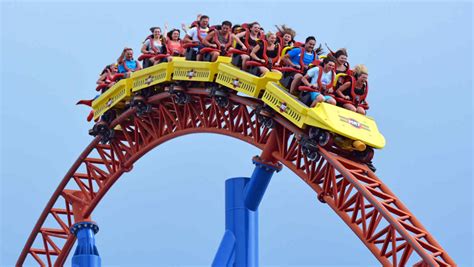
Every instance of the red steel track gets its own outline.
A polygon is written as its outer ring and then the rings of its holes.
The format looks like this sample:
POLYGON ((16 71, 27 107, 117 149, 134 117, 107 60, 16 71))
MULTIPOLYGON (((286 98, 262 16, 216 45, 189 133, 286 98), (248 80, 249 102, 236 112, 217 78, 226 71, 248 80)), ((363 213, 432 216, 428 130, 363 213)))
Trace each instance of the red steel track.
POLYGON ((191 88, 186 92, 192 96, 192 102, 182 105, 176 104, 170 94, 165 92, 152 96, 148 101, 154 106, 151 112, 140 116, 136 115, 135 109, 129 109, 112 122, 112 126, 121 126, 115 132, 115 137, 107 144, 100 144, 100 137, 95 138, 79 157, 67 173, 47 204, 30 235, 16 265, 21 266, 26 262, 36 262, 42 266, 63 266, 76 238, 68 230, 77 221, 87 220, 103 197, 124 172, 129 172, 137 160, 155 147, 169 140, 183 135, 195 133, 218 133, 236 138, 260 148, 291 170, 310 186, 317 194, 319 199, 330 206, 361 240, 383 266, 455 266, 455 263, 431 235, 400 201, 367 166, 352 161, 320 148, 320 159, 316 161, 308 161, 301 151, 296 135, 302 134, 301 130, 279 116, 275 116, 276 126, 272 129, 261 127, 256 117, 255 108, 262 103, 258 100, 234 95, 230 96, 230 105, 225 108, 219 107, 205 89, 191 88))

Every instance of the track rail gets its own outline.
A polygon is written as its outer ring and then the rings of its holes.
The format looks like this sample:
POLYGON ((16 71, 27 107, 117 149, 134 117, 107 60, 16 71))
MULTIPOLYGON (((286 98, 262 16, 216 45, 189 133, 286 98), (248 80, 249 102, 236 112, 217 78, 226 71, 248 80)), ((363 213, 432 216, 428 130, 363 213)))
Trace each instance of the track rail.
POLYGON ((100 137, 95 138, 86 148, 71 167, 47 204, 30 235, 16 265, 21 267, 26 260, 44 266, 63 266, 66 259, 75 242, 75 237, 68 231, 75 222, 88 218, 108 191, 123 173, 131 171, 133 164, 149 151, 167 141, 183 135, 197 133, 216 133, 236 138, 253 145, 263 150, 270 135, 274 135, 277 142, 277 149, 271 155, 291 170, 311 187, 317 194, 320 201, 329 205, 352 230, 383 266, 403 266, 407 265, 428 266, 455 266, 454 262, 430 234, 399 200, 367 166, 349 160, 320 148, 318 161, 309 161, 303 154, 298 141, 301 130, 290 123, 279 115, 275 116, 276 126, 272 129, 262 127, 256 117, 256 107, 262 104, 260 100, 233 95, 230 96, 230 105, 225 108, 219 106, 214 99, 209 97, 206 89, 190 88, 187 92, 191 97, 191 102, 179 106, 168 92, 162 92, 147 99, 152 106, 151 112, 138 116, 134 108, 127 110, 110 124, 116 128, 115 137, 107 144, 100 144, 100 137))

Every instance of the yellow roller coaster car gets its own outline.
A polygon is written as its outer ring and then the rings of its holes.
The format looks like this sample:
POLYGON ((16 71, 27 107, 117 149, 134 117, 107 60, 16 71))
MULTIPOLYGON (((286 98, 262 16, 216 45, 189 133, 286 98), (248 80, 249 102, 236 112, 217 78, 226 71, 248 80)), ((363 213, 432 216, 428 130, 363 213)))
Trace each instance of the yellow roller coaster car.
POLYGON ((326 103, 318 103, 315 108, 310 108, 288 93, 278 82, 281 78, 281 73, 268 72, 262 77, 258 77, 243 71, 230 64, 231 58, 222 56, 215 62, 204 62, 190 61, 175 56, 171 62, 162 63, 133 73, 128 78, 121 80, 92 102, 92 107, 94 111, 94 118, 98 119, 111 109, 123 109, 126 102, 131 100, 134 95, 145 89, 156 85, 179 81, 212 82, 252 97, 261 99, 266 105, 298 127, 304 129, 308 128, 309 136, 318 136, 318 145, 324 145, 331 139, 339 147, 347 151, 355 151, 362 152, 375 148, 382 149, 385 145, 385 139, 379 131, 375 122, 372 118, 326 103))

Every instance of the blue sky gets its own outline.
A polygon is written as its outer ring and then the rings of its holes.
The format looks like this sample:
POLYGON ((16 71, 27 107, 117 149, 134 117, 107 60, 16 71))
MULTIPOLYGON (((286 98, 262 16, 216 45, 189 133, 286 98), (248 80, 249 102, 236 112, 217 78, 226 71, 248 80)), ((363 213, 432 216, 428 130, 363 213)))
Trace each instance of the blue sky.
MULTIPOLYGON (((386 148, 376 153, 377 174, 416 216, 460 266, 472 266, 473 239, 472 220, 472 2, 387 2, 381 3, 307 2, 291 4, 280 2, 212 2, 196 3, 175 1, 170 3, 143 2, 59 3, 1 2, 1 13, 1 266, 12 266, 47 201, 72 163, 91 140, 87 132, 92 125, 84 121, 89 110, 74 105, 77 100, 93 97, 96 78, 104 65, 114 62, 124 46, 134 47, 136 54, 150 26, 163 26, 166 21, 172 28, 193 20, 198 12, 208 14, 213 25, 227 19, 234 23, 258 20, 265 29, 274 29, 272 25, 285 23, 297 31, 297 41, 314 34, 319 43, 327 42, 332 48, 347 47, 351 65, 365 63, 369 70, 371 115, 375 118, 387 141, 386 148)), ((260 153, 255 148, 227 137, 212 135, 193 135, 170 141, 150 152, 135 165, 133 172, 124 175, 103 200, 93 214, 101 229, 97 236, 97 244, 104 266, 165 266, 174 265, 205 266, 211 263, 224 229, 224 182, 226 178, 251 175, 251 157, 260 153)), ((315 193, 292 173, 285 169, 274 177, 260 207, 260 265, 267 266, 377 266, 378 262, 344 223, 325 205, 316 200, 315 193)))

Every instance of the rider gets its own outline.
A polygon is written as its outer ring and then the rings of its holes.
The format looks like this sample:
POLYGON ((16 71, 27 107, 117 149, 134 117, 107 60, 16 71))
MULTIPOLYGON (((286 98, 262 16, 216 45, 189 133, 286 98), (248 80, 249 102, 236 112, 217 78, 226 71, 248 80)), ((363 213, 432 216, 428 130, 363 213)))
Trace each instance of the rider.
MULTIPOLYGON (((259 23, 257 22, 253 22, 248 25, 249 30, 240 33, 235 36, 245 45, 240 45, 240 44, 235 47, 238 49, 246 50, 249 54, 256 45, 257 45, 257 41, 259 40, 260 32, 261 28, 259 23)), ((246 54, 242 54, 242 69, 246 71, 246 63, 250 58, 250 56, 246 54)))
POLYGON ((111 65, 107 65, 102 72, 97 82, 98 85, 105 84, 106 84, 106 87, 102 89, 101 93, 104 93, 108 88, 112 87, 115 83, 114 79, 113 81, 113 77, 117 72, 117 65, 115 64, 109 64, 111 65))
POLYGON ((234 38, 235 38, 231 31, 232 25, 231 21, 223 21, 221 25, 220 29, 216 29, 210 32, 207 36, 202 43, 206 46, 218 49, 221 51, 215 51, 211 52, 211 60, 212 62, 216 61, 219 55, 226 55, 227 51, 232 45, 234 38))
POLYGON ((133 50, 134 49, 125 47, 121 55, 118 59, 117 61, 119 65, 118 66, 118 72, 121 73, 127 73, 127 76, 128 75, 132 72, 142 69, 140 63, 133 58, 133 50))
MULTIPOLYGON (((185 36, 183 41, 185 44, 188 43, 194 43, 200 44, 196 47, 191 48, 196 51, 198 53, 200 49, 204 48, 203 47, 202 40, 203 40, 207 37, 209 29, 208 24, 209 26, 209 17, 205 15, 201 15, 199 19, 198 26, 192 28, 188 30, 186 35, 185 36)), ((198 54, 197 57, 198 61, 202 60, 202 55, 198 54)))
POLYGON ((284 24, 280 26, 276 25, 275 25, 278 31, 277 35, 280 40, 279 40, 282 47, 282 49, 286 47, 292 47, 294 44, 294 37, 296 36, 296 32, 284 24))
MULTIPOLYGON (((259 40, 256 46, 251 50, 250 56, 252 59, 263 64, 269 63, 264 58, 264 51, 268 59, 277 59, 277 61, 272 63, 272 65, 277 66, 279 65, 279 58, 280 44, 276 42, 277 38, 276 34, 269 31, 265 36, 266 40, 266 45, 264 40, 259 40)), ((269 70, 266 66, 259 66, 259 71, 261 74, 261 76, 265 75, 269 70)))
POLYGON ((310 92, 311 103, 310 107, 314 107, 319 102, 326 102, 333 105, 336 105, 336 102, 334 98, 324 94, 328 93, 329 94, 333 93, 332 84, 334 77, 334 69, 336 64, 336 60, 333 56, 329 56, 323 59, 322 66, 317 66, 312 68, 308 70, 305 76, 301 80, 303 84, 314 89, 318 89, 318 92, 310 92), (311 77, 311 83, 308 81, 311 77), (321 70, 323 72, 320 74, 321 70))
POLYGON ((182 46, 182 42, 180 38, 180 30, 178 29, 173 29, 167 33, 166 36, 166 45, 169 52, 171 56, 183 56, 184 54, 184 49, 182 46))
MULTIPOLYGON (((161 33, 161 28, 159 27, 151 27, 150 30, 152 33, 152 35, 148 36, 146 40, 144 41, 142 46, 141 51, 144 54, 155 54, 153 55, 163 54, 166 52, 165 41, 161 33)), ((152 64, 153 65, 154 65, 160 62, 153 57, 149 58, 149 59, 152 64)))
POLYGON ((353 103, 344 103, 343 107, 352 111, 360 113, 365 115, 366 111, 363 107, 359 105, 366 103, 365 98, 367 94, 368 86, 368 68, 364 65, 360 64, 356 65, 353 71, 354 79, 346 82, 342 85, 336 90, 336 96, 343 98, 343 99, 352 101, 353 103), (360 99, 360 103, 356 104, 354 99, 352 93, 354 93, 355 97, 360 99), (352 85, 352 81, 356 81, 354 85, 352 85), (353 86, 353 92, 351 91, 353 86))
POLYGON ((349 69, 349 64, 347 60, 348 56, 347 51, 345 48, 341 48, 334 53, 333 54, 337 61, 336 60, 336 65, 335 70, 336 74, 343 73, 347 73, 349 69))
POLYGON ((290 93, 295 94, 303 76, 303 75, 308 69, 310 64, 318 60, 318 56, 322 51, 321 45, 315 50, 316 40, 314 36, 310 36, 306 38, 304 46, 291 49, 283 58, 283 61, 289 66, 302 71, 303 74, 299 73, 295 74, 294 78, 290 86, 290 93))

